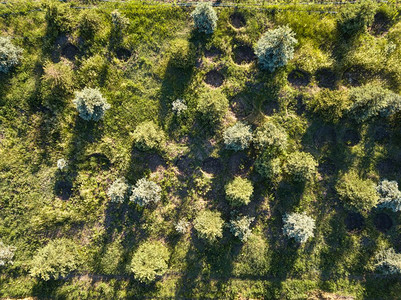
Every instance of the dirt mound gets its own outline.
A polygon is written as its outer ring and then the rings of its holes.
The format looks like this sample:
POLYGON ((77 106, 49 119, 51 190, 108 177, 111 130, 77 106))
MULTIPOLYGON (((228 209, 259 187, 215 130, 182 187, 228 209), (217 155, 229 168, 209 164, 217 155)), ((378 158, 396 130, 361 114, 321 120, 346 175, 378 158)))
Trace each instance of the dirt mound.
POLYGON ((375 215, 374 220, 374 224, 377 229, 382 232, 386 232, 393 226, 393 222, 389 215, 388 215, 385 213, 379 213, 375 215))
POLYGON ((242 46, 237 46, 233 51, 233 59, 235 63, 240 65, 243 64, 248 64, 255 60, 256 56, 253 51, 252 47, 245 45, 240 45, 242 46))
POLYGON ((344 133, 342 140, 348 146, 354 146, 358 144, 360 142, 361 138, 359 132, 353 129, 347 129, 344 133))
POLYGON ((354 232, 362 230, 365 226, 365 221, 363 217, 360 213, 353 212, 349 212, 345 219, 345 224, 348 232, 354 232))
POLYGON ((330 176, 334 175, 336 172, 337 168, 333 160, 329 158, 325 158, 320 164, 319 162, 318 170, 320 174, 330 176))
POLYGON ((214 87, 219 87, 223 84, 224 80, 224 76, 218 71, 216 70, 212 70, 207 73, 206 72, 205 81, 206 83, 214 87))
POLYGON ((296 87, 302 87, 306 86, 310 83, 311 77, 311 76, 309 73, 301 71, 302 70, 293 70, 293 71, 289 73, 287 79, 290 83, 292 85, 296 87))
POLYGON ((123 61, 127 61, 131 56, 132 54, 130 50, 125 48, 118 48, 115 52, 118 59, 123 61))
POLYGON ((223 170, 223 165, 220 159, 209 157, 202 162, 202 170, 207 173, 214 174, 218 174, 222 172, 223 170))
POLYGON ((110 160, 105 154, 101 153, 94 153, 87 156, 87 160, 90 164, 91 165, 95 164, 96 166, 97 167, 103 170, 108 170, 111 166, 111 162, 110 160))
POLYGON ((72 193, 73 186, 72 182, 63 180, 60 180, 55 183, 54 190, 55 195, 62 199, 63 200, 67 200, 71 197, 72 193))
POLYGON ((230 156, 228 162, 228 170, 231 174, 236 175, 242 175, 247 173, 251 167, 252 165, 252 161, 245 153, 241 152, 237 152, 230 156))
POLYGON ((391 175, 397 172, 398 170, 397 164, 394 160, 389 158, 384 158, 386 159, 380 160, 377 164, 377 170, 378 170, 380 175, 382 176, 386 176, 391 175))
POLYGON ((69 60, 75 60, 76 56, 78 55, 79 51, 78 47, 70 43, 66 43, 61 49, 61 55, 69 60))
POLYGON ((317 71, 315 75, 318 86, 322 88, 326 88, 333 89, 336 87, 337 77, 334 71, 328 68, 322 68, 317 71))
POLYGON ((391 21, 388 16, 385 13, 381 12, 377 12, 374 17, 374 21, 371 27, 371 32, 375 35, 382 35, 388 31, 390 29, 391 25, 391 21))
POLYGON ((388 126, 386 126, 380 125, 375 128, 373 135, 374 140, 378 143, 381 144, 385 144, 390 138, 390 134, 388 126))
POLYGON ((243 15, 244 14, 242 14, 238 12, 234 12, 230 17, 230 22, 233 27, 238 29, 244 27, 246 25, 246 21, 243 15))
POLYGON ((194 171, 194 163, 192 159, 185 155, 181 155, 175 162, 175 166, 176 165, 180 172, 186 175, 191 175, 194 171))
POLYGON ((206 50, 205 51, 205 57, 209 59, 213 60, 221 56, 224 53, 221 50, 213 46, 210 49, 206 50))

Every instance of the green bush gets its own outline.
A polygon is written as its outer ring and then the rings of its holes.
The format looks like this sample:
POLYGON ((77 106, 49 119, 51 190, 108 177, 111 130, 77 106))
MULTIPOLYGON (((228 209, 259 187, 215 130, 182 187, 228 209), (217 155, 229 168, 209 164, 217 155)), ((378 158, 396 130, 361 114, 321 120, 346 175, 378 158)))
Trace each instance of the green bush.
POLYGON ((71 93, 74 85, 73 76, 74 76, 73 72, 72 67, 67 61, 61 61, 58 63, 52 63, 48 61, 43 65, 44 72, 41 79, 43 93, 45 97, 50 96, 60 96, 71 93))
POLYGON ((262 153, 257 159, 255 162, 255 168, 258 173, 264 178, 273 182, 277 182, 280 181, 282 172, 281 163, 281 159, 277 157, 273 158, 269 155, 265 153, 262 153))
POLYGON ((247 179, 242 178, 238 176, 234 178, 234 180, 227 184, 225 188, 226 197, 229 202, 232 206, 239 206, 246 205, 250 203, 253 192, 253 186, 251 182, 247 179))
POLYGON ((128 27, 130 23, 128 18, 127 18, 117 10, 114 10, 111 14, 111 19, 112 25, 111 36, 110 40, 111 48, 117 48, 122 43, 123 39, 123 35, 125 31, 128 27))
POLYGON ((253 143, 256 149, 262 150, 267 153, 271 155, 275 155, 281 153, 285 151, 288 145, 288 136, 284 128, 271 122, 266 122, 256 130, 255 135, 254 133, 253 143))
POLYGON ((178 68, 185 68, 194 67, 196 58, 195 54, 195 50, 194 48, 188 40, 177 38, 171 42, 171 45, 169 50, 171 54, 170 55, 170 63, 174 66, 178 68))
POLYGON ((328 67, 332 64, 332 60, 329 55, 324 52, 317 47, 313 45, 312 41, 308 41, 308 42, 301 46, 299 50, 296 52, 294 60, 295 61, 295 65, 298 69, 306 72, 311 74, 315 73, 318 69, 328 67))
POLYGON ((5 73, 9 73, 10 69, 19 64, 21 58, 22 50, 22 49, 14 45, 9 37, 0 37, 0 72, 5 73))
POLYGON ((14 263, 13 261, 16 249, 17 248, 13 246, 5 245, 1 240, 0 243, 0 267, 2 266, 11 265, 14 263))
POLYGON ((122 246, 118 240, 117 240, 108 245, 107 246, 106 250, 102 255, 100 261, 100 266, 103 274, 118 274, 118 269, 120 262, 122 258, 123 250, 124 250, 122 246))
POLYGON ((195 27, 198 31, 207 34, 212 34, 214 31, 217 25, 217 20, 218 18, 216 13, 211 3, 202 3, 197 4, 195 10, 190 14, 193 19, 195 27))
POLYGON ((317 169, 317 163, 311 154, 304 152, 298 151, 290 154, 288 158, 287 162, 285 166, 286 173, 290 175, 294 181, 299 182, 304 182, 313 179, 316 173, 317 169))
POLYGON ((117 178, 112 184, 109 188, 107 192, 108 197, 109 197, 111 202, 115 202, 122 203, 127 198, 128 194, 129 186, 125 179, 126 178, 117 178))
POLYGON ((223 137, 226 149, 237 151, 243 150, 249 147, 252 140, 252 135, 251 126, 245 124, 241 122, 237 122, 236 124, 226 129, 223 134, 223 137))
POLYGON ((235 219, 230 221, 230 230, 232 234, 236 237, 238 237, 242 242, 246 242, 251 235, 252 233, 250 227, 251 224, 254 220, 254 218, 246 216, 243 216, 245 217, 235 219))
POLYGON ((376 270, 386 275, 392 275, 401 274, 401 255, 400 253, 396 253, 394 249, 393 248, 389 248, 389 249, 379 251, 376 256, 376 264, 375 266, 376 270))
POLYGON ((399 191, 398 187, 398 183, 395 181, 389 181, 385 179, 386 180, 382 180, 376 188, 380 198, 379 201, 379 207, 387 208, 393 210, 391 211, 397 212, 401 211, 401 191, 399 191))
POLYGON ((75 93, 75 98, 73 101, 81 118, 87 121, 93 120, 98 121, 104 117, 105 111, 112 107, 106 101, 103 97, 101 93, 98 89, 88 88, 87 87, 82 90, 75 93))
POLYGON ((147 241, 140 245, 136 252, 134 254, 132 258, 131 265, 131 270, 134 274, 134 278, 139 281, 146 284, 150 283, 154 281, 159 277, 163 275, 168 269, 169 251, 167 247, 160 242, 156 241, 147 241))
POLYGON ((276 29, 266 32, 259 40, 256 45, 255 50, 255 54, 257 55, 261 69, 266 70, 273 72, 278 68, 286 65, 288 61, 292 59, 294 55, 294 47, 297 42, 295 38, 295 33, 287 26, 281 26, 276 29))
POLYGON ((185 100, 181 99, 177 99, 172 102, 172 111, 178 116, 179 116, 183 115, 188 108, 185 102, 185 100))
POLYGON ((223 226, 224 222, 221 218, 220 212, 214 212, 209 210, 205 210, 200 212, 197 216, 194 221, 194 229, 196 230, 197 234, 200 238, 204 239, 209 242, 213 242, 217 241, 217 239, 222 237, 223 233, 223 226))
POLYGON ((62 33, 69 32, 75 27, 75 19, 76 18, 72 17, 71 11, 68 6, 68 4, 62 3, 53 2, 49 2, 45 4, 46 12, 45 19, 47 23, 47 33, 51 35, 48 37, 55 38, 62 33))
POLYGON ((80 36, 88 41, 89 41, 93 40, 99 27, 101 23, 101 21, 96 11, 90 9, 88 10, 84 10, 80 17, 79 22, 79 32, 80 36))
POLYGON ((200 112, 204 121, 212 125, 215 125, 220 122, 227 112, 229 104, 227 99, 225 95, 221 91, 217 90, 210 90, 210 91, 202 93, 199 98, 197 107, 199 112, 200 112))
POLYGON ((55 239, 50 241, 47 245, 37 251, 30 264, 30 275, 34 277, 38 277, 46 281, 52 279, 58 279, 66 276, 77 269, 80 264, 78 249, 77 245, 72 240, 64 239, 55 239))
POLYGON ((342 175, 337 182, 336 186, 336 190, 340 198, 346 205, 352 209, 355 209, 362 212, 368 211, 372 208, 375 207, 378 202, 379 198, 375 188, 375 185, 373 181, 368 179, 365 180, 360 178, 356 172, 351 171, 342 175))
POLYGON ((143 178, 138 180, 134 187, 132 188, 132 192, 129 200, 134 202, 140 206, 144 206, 149 204, 150 203, 156 203, 160 201, 161 197, 161 188, 159 185, 152 181, 145 179, 147 178, 143 178))
POLYGON ((294 238, 298 243, 304 243, 310 238, 314 237, 315 221, 314 219, 308 216, 304 213, 293 213, 289 214, 285 214, 283 217, 284 226, 283 227, 283 233, 290 238, 294 238))
POLYGON ((152 150, 159 150, 162 148, 165 141, 165 135, 163 131, 152 121, 146 121, 139 124, 135 129, 132 136, 136 147, 143 151, 152 150))
POLYGON ((87 85, 101 86, 107 79, 109 72, 109 67, 105 58, 98 54, 96 54, 83 61, 81 66, 78 71, 79 79, 80 84, 87 85))

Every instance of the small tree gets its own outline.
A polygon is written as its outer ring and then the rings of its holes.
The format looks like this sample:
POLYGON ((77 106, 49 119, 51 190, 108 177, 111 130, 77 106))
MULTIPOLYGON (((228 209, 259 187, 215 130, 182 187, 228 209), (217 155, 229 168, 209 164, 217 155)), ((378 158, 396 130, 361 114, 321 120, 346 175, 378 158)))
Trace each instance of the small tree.
POLYGON ((80 36, 89 41, 93 40, 99 27, 100 27, 101 21, 96 11, 92 10, 88 9, 90 10, 84 10, 80 17, 79 24, 79 30, 80 36))
POLYGON ((255 50, 255 54, 257 55, 261 69, 266 70, 270 72, 274 72, 278 68, 287 64, 287 62, 293 58, 294 54, 294 47, 297 42, 295 38, 295 33, 287 26, 281 26, 276 29, 268 31, 260 38, 256 45, 255 50))
POLYGON ((170 51, 171 55, 170 56, 170 61, 173 66, 184 69, 186 68, 193 67, 195 64, 196 57, 194 48, 188 40, 182 39, 176 39, 171 42, 170 51))
POLYGON ((136 147, 143 151, 152 150, 157 150, 161 149, 163 144, 165 141, 165 135, 163 131, 152 121, 146 121, 139 124, 135 129, 133 136, 134 141, 136 147))
POLYGON ((128 194, 129 186, 125 179, 126 178, 117 178, 112 184, 109 188, 107 192, 108 197, 109 197, 111 202, 115 202, 122 203, 127 198, 128 194))
POLYGON ((75 98, 73 101, 81 118, 87 121, 93 120, 98 121, 104 117, 105 111, 111 107, 106 101, 103 97, 101 93, 98 89, 88 88, 87 87, 82 90, 75 93, 75 98))
POLYGON ((178 116, 184 114, 187 109, 187 104, 186 106, 185 100, 181 99, 177 99, 172 102, 172 111, 178 116))
POLYGON ((120 45, 123 40, 123 34, 124 32, 128 27, 130 23, 128 18, 121 14, 118 10, 114 10, 111 14, 112 27, 111 34, 111 47, 114 48, 120 45))
POLYGON ((209 210, 205 210, 200 212, 197 216, 194 221, 194 227, 199 237, 208 241, 209 242, 215 242, 217 239, 222 237, 223 233, 223 226, 224 222, 221 218, 221 214, 218 212, 214 212, 209 210))
POLYGON ((143 283, 150 283, 156 280, 160 276, 161 276, 168 270, 169 249, 160 242, 156 241, 147 241, 139 246, 139 247, 132 257, 131 266, 131 270, 133 273, 135 279, 143 283))
POLYGON ((271 122, 265 123, 257 129, 254 136, 253 141, 254 146, 258 149, 267 152, 271 155, 275 155, 282 152, 287 148, 288 142, 288 136, 284 128, 271 122))
POLYGON ((355 209, 362 212, 365 212, 376 206, 379 198, 375 188, 375 185, 373 181, 368 179, 365 180, 360 178, 356 172, 350 170, 350 172, 343 174, 338 181, 336 185, 336 190, 340 198, 346 205, 352 209, 355 209))
POLYGON ((144 206, 152 202, 155 203, 159 202, 161 198, 161 188, 159 185, 152 181, 147 180, 146 178, 141 178, 143 179, 138 180, 134 187, 133 187, 131 196, 130 197, 130 201, 134 202, 140 206, 144 206))
POLYGON ((0 242, 0 266, 11 265, 13 264, 14 254, 15 256, 16 247, 12 246, 6 245, 1 241, 0 242))
POLYGON ((225 95, 221 91, 217 90, 213 90, 206 92, 202 93, 199 99, 198 106, 198 110, 202 115, 204 121, 209 124, 214 125, 220 122, 227 112, 229 104, 227 99, 225 95))
POLYGON ((313 179, 316 173, 317 169, 317 163, 311 154, 304 152, 298 151, 290 154, 287 162, 285 166, 286 172, 292 177, 294 181, 299 182, 304 182, 313 179))
POLYGON ((251 223, 254 221, 254 218, 246 216, 243 216, 245 217, 235 219, 230 221, 230 230, 233 235, 239 238, 242 242, 246 242, 251 235, 252 233, 250 227, 251 223))
POLYGON ((9 73, 10 69, 19 64, 21 58, 22 50, 22 49, 14 45, 9 37, 0 37, 0 72, 5 73, 9 73))
POLYGON ((198 31, 206 34, 210 34, 213 33, 217 25, 217 20, 218 18, 216 13, 211 3, 208 3, 202 2, 197 5, 195 9, 191 14, 192 17, 194 21, 195 27, 198 31))
POLYGON ((59 159, 57 161, 57 168, 61 171, 62 171, 68 167, 68 162, 63 158, 59 159))
POLYGON ((237 151, 243 150, 249 147, 250 144, 252 140, 252 135, 251 126, 245 124, 241 122, 237 122, 236 124, 228 128, 224 131, 223 137, 226 149, 237 151))
POLYGON ((401 274, 401 255, 400 253, 396 253, 394 249, 393 248, 389 248, 389 249, 379 251, 379 252, 376 256, 376 260, 377 262, 375 266, 376 270, 384 274, 389 275, 401 274))
POLYGON ((283 217, 284 226, 283 227, 283 233, 290 238, 294 238, 298 243, 305 243, 309 238, 314 237, 315 221, 314 219, 308 216, 304 213, 293 213, 289 214, 285 214, 283 217))
POLYGON ((66 61, 61 61, 55 64, 48 61, 44 64, 44 73, 42 76, 42 89, 44 93, 44 96, 57 96, 71 93, 73 86, 73 71, 71 65, 66 61))
POLYGON ((398 183, 395 181, 388 181, 387 179, 383 179, 376 188, 377 192, 378 192, 380 197, 379 202, 379 206, 381 207, 390 209, 395 212, 401 211, 401 191, 399 191, 398 187, 398 183))
POLYGON ((176 223, 175 228, 177 232, 183 234, 187 233, 189 228, 190 224, 187 220, 183 219, 181 219, 176 223))
POLYGON ((264 178, 274 182, 276 182, 280 181, 282 172, 281 163, 281 159, 277 157, 278 158, 272 158, 268 154, 264 153, 258 157, 255 163, 255 168, 258 173, 264 178))
POLYGON ((226 197, 232 206, 240 206, 249 204, 250 203, 253 192, 253 187, 251 182, 247 179, 242 178, 238 176, 234 178, 234 180, 227 184, 225 188, 226 197))

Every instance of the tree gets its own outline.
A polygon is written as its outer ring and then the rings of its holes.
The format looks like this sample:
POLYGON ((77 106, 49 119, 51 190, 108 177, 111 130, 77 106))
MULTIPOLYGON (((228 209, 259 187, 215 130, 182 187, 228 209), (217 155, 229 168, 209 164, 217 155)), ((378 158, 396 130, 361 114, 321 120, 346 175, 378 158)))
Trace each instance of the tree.
POLYGON ((11 265, 13 264, 14 254, 15 256, 16 247, 12 246, 6 245, 1 241, 0 242, 0 266, 11 265))
POLYGON ((0 72, 5 73, 9 73, 10 69, 19 64, 21 58, 22 50, 22 49, 14 45, 9 37, 0 37, 0 72))
POLYGON ((393 248, 389 248, 389 249, 379 251, 377 255, 376 256, 376 262, 375 269, 384 274, 389 275, 401 274, 401 255, 400 253, 396 253, 394 249, 393 248))
POLYGON ((184 114, 187 109, 187 104, 186 106, 185 100, 181 99, 177 99, 172 102, 172 111, 178 116, 184 114))
POLYGON ((283 227, 283 233, 290 238, 294 238, 298 243, 305 243, 309 238, 314 237, 315 221, 314 219, 308 216, 304 213, 293 213, 289 214, 285 214, 283 217, 284 226, 283 227))
POLYGON ((87 87, 82 90, 75 93, 75 98, 73 101, 81 118, 87 121, 93 120, 98 121, 104 117, 105 111, 111 107, 106 101, 103 97, 101 93, 98 89, 88 88, 87 87))
POLYGON ((194 48, 188 40, 177 38, 179 39, 176 39, 171 42, 170 51, 171 55, 170 56, 170 61, 173 66, 184 69, 186 68, 193 67, 196 59, 195 52, 194 48))
POLYGON ((123 40, 123 34, 124 32, 128 27, 130 23, 128 18, 127 18, 117 10, 114 10, 111 14, 112 27, 111 34, 111 39, 110 43, 112 48, 115 48, 119 46, 123 40))
POLYGON ((59 159, 57 161, 57 168, 61 171, 62 171, 68 167, 68 162, 63 158, 59 159))
POLYGON ((184 234, 188 232, 190 224, 187 220, 183 219, 181 219, 176 223, 175 228, 178 233, 184 234))
POLYGON ((200 2, 196 7, 195 9, 191 14, 192 19, 193 17, 195 27, 198 31, 206 34, 210 34, 213 33, 217 25, 217 20, 218 18, 216 13, 211 3, 200 2))
POLYGON ((194 227, 199 237, 208 241, 209 242, 215 242, 217 239, 222 237, 223 233, 223 226, 224 222, 221 218, 220 212, 216 212, 208 210, 205 210, 200 212, 197 216, 194 221, 194 227))
POLYGON ((281 159, 277 157, 273 158, 269 155, 265 153, 262 153, 257 159, 255 163, 255 168, 258 173, 264 178, 274 182, 276 182, 280 181, 282 172, 281 163, 281 159))
POLYGON ((249 204, 249 201, 250 203, 253 192, 253 187, 251 181, 247 180, 238 176, 234 178, 234 180, 227 184, 225 188, 226 197, 232 206, 240 206, 249 204))
POLYGON ((71 272, 77 270, 80 263, 79 262, 78 246, 71 240, 62 238, 64 239, 58 239, 52 240, 45 246, 37 251, 31 262, 30 275, 34 277, 38 277, 46 281, 52 279, 58 279, 67 275, 71 272))
POLYGON ((63 61, 63 60, 58 63, 52 63, 49 61, 45 62, 44 67, 44 73, 42 76, 42 89, 45 96, 61 96, 72 92, 73 84, 73 71, 71 66, 67 61, 63 61))
POLYGON ((271 122, 266 122, 256 130, 253 140, 253 144, 257 149, 265 151, 271 155, 275 155, 284 152, 288 145, 288 136, 284 128, 271 122))
POLYGON ((152 202, 155 203, 159 202, 161 198, 161 188, 159 185, 152 181, 147 180, 146 178, 141 178, 143 179, 139 179, 135 185, 132 190, 132 193, 129 200, 134 202, 140 206, 144 206, 152 202))
POLYGON ((168 267, 169 252, 168 248, 158 241, 147 241, 140 245, 136 252, 134 254, 132 258, 131 265, 131 270, 133 273, 135 279, 143 283, 150 283, 156 280, 160 276, 161 276, 167 271, 168 267))
POLYGON ((134 142, 136 147, 143 151, 152 150, 156 150, 161 149, 163 144, 165 141, 165 135, 163 131, 152 121, 146 121, 139 124, 135 129, 133 135, 134 142))
POLYGON ((100 25, 101 21, 96 11, 90 10, 84 10, 80 17, 79 24, 79 30, 80 36, 89 41, 93 40, 98 29, 100 25))
POLYGON ((316 173, 317 169, 317 163, 311 154, 305 152, 297 151, 290 154, 287 162, 285 166, 286 172, 292 177, 294 181, 299 182, 304 182, 313 179, 316 173))
POLYGON ((254 218, 246 216, 243 216, 245 217, 235 219, 230 221, 230 230, 233 235, 239 238, 242 242, 246 242, 251 235, 252 233, 250 227, 251 223, 254 221, 254 218))
POLYGON ((395 181, 388 181, 387 179, 383 179, 376 188, 380 198, 379 197, 379 202, 378 206, 381 207, 390 209, 395 212, 401 211, 401 191, 399 191, 398 187, 398 183, 395 181))
POLYGON ((115 202, 122 203, 127 198, 128 194, 129 186, 125 179, 126 178, 117 178, 112 184, 109 188, 107 192, 108 197, 109 197, 111 202, 115 202))
POLYGON ((251 127, 241 122, 237 122, 236 124, 226 129, 223 134, 223 137, 226 149, 237 151, 243 150, 249 147, 250 144, 252 140, 252 134, 251 127))
POLYGON ((336 190, 340 198, 349 208, 364 212, 368 211, 372 208, 378 203, 379 197, 375 188, 375 185, 373 181, 369 179, 361 179, 355 171, 350 171, 350 172, 343 174, 337 182, 336 186, 336 190))
POLYGON ((256 45, 255 50, 255 54, 257 55, 261 69, 266 70, 270 72, 274 72, 278 68, 286 65, 288 61, 292 59, 294 55, 294 47, 297 42, 295 38, 295 33, 287 26, 281 26, 276 29, 268 31, 260 38, 256 45))
POLYGON ((217 90, 211 90, 201 94, 198 103, 198 110, 201 114, 204 121, 209 124, 214 125, 220 122, 227 112, 229 104, 227 99, 225 95, 221 91, 217 90))

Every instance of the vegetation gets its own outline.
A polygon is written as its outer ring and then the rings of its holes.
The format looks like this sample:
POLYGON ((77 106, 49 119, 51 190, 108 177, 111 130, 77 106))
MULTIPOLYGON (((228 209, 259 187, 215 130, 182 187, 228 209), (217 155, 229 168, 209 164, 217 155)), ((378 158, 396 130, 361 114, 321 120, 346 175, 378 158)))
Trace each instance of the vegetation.
POLYGON ((138 180, 133 188, 131 193, 130 200, 140 206, 145 206, 151 203, 156 203, 160 201, 161 197, 161 189, 159 185, 152 181, 145 179, 147 178, 143 178, 138 180))
POLYGON ((202 115, 202 117, 205 123, 215 125, 221 122, 221 121, 227 112, 228 108, 228 101, 225 95, 221 91, 217 90, 213 90, 211 91, 205 92, 201 94, 198 103, 198 110, 202 115))
POLYGON ((14 45, 9 37, 0 37, 0 72, 5 73, 9 73, 10 69, 19 64, 21 58, 22 50, 22 49, 14 45))
POLYGON ((267 122, 258 128, 255 134, 253 141, 255 148, 265 151, 271 155, 275 155, 282 152, 287 148, 288 142, 288 135, 282 127, 271 122, 267 122))
POLYGON ((87 121, 93 120, 98 121, 104 117, 105 111, 111 107, 106 101, 103 97, 101 93, 98 89, 88 88, 87 87, 82 90, 75 93, 75 98, 73 101, 79 114, 81 118, 87 121))
POLYGON ((239 177, 235 177, 234 180, 227 184, 225 188, 226 197, 229 202, 232 206, 237 206, 246 205, 250 203, 253 192, 253 189, 252 182, 247 179, 246 179, 239 177))
POLYGON ((252 134, 251 127, 241 122, 239 122, 234 125, 228 128, 224 131, 223 137, 226 149, 237 151, 243 150, 249 147, 252 140, 252 134))
POLYGON ((0 266, 12 265, 14 256, 15 255, 16 247, 7 245, 0 241, 0 266))
POLYGON ((385 208, 391 209, 395 212, 397 212, 401 211, 401 191, 399 191, 398 187, 398 183, 395 181, 389 181, 385 179, 380 182, 376 189, 379 195, 379 206, 385 208))
POLYGON ((197 216, 194 221, 193 225, 199 237, 207 241, 212 243, 217 241, 217 239, 223 237, 223 226, 224 222, 221 217, 221 215, 218 211, 202 210, 197 216))
POLYGON ((136 147, 143 151, 154 150, 158 150, 162 148, 165 140, 165 136, 163 131, 152 121, 146 121, 139 124, 135 129, 132 135, 135 143, 136 147))
POLYGON ((206 34, 210 34, 213 33, 217 25, 217 20, 218 18, 216 13, 214 9, 213 8, 211 3, 202 2, 197 5, 195 9, 191 14, 192 17, 194 22, 195 27, 198 31, 206 34))
POLYGON ((304 152, 299 151, 290 154, 287 161, 286 166, 286 171, 291 177, 294 181, 299 182, 304 182, 313 179, 316 173, 317 162, 316 162, 311 154, 304 152))
POLYGON ((125 178, 117 178, 112 184, 109 188, 107 192, 108 197, 109 197, 111 202, 116 202, 121 203, 125 201, 128 195, 129 187, 129 186, 126 181, 125 178))
POLYGON ((376 260, 377 262, 375 266, 377 270, 387 275, 401 274, 401 254, 395 252, 394 248, 389 248, 385 250, 381 250, 376 256, 376 260))
POLYGON ((251 224, 254 220, 254 218, 245 216, 245 217, 235 219, 230 221, 230 230, 234 236, 238 237, 242 242, 246 242, 251 235, 252 233, 250 227, 251 224))
POLYGON ((315 220, 307 215, 303 213, 293 213, 289 214, 285 214, 283 217, 284 226, 283 224, 283 233, 290 238, 294 238, 298 243, 304 243, 310 238, 314 237, 315 224, 315 220))

